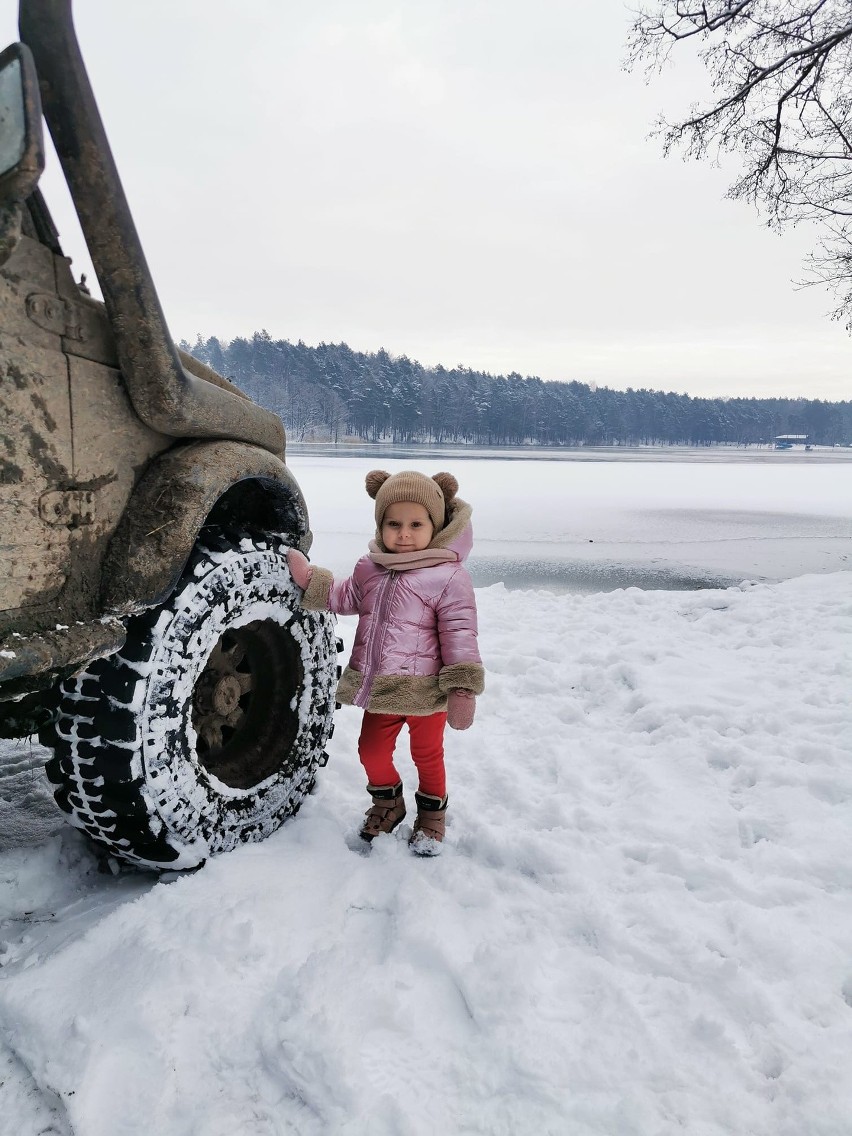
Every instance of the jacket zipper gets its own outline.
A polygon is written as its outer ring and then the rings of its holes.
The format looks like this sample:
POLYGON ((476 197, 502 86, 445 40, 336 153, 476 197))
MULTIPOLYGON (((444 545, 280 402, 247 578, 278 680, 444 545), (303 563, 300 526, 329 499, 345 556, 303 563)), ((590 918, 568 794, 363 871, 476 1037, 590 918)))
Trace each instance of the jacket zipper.
POLYGON ((367 662, 360 690, 354 700, 354 704, 365 709, 369 701, 372 686, 381 658, 381 651, 384 640, 384 619, 385 611, 389 607, 399 574, 394 570, 388 568, 386 578, 382 583, 366 649, 367 662))

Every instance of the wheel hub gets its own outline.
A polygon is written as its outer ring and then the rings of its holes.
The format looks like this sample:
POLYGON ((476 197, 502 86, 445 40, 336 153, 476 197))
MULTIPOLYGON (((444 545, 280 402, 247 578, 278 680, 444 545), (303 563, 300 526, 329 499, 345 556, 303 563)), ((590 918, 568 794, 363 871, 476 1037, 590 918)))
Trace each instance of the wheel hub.
POLYGON ((222 750, 241 726, 250 704, 255 683, 255 677, 245 639, 238 631, 224 634, 212 651, 194 689, 192 722, 198 738, 198 752, 207 754, 222 750))
POLYGON ((302 679, 298 657, 290 637, 275 621, 254 621, 225 632, 214 646, 195 685, 192 700, 192 725, 196 735, 195 755, 200 765, 228 786, 235 788, 249 788, 274 772, 295 737, 299 719, 287 708, 302 679))
POLYGON ((238 706, 242 692, 239 681, 234 675, 223 675, 215 685, 212 695, 212 706, 215 713, 225 718, 229 717, 238 706))

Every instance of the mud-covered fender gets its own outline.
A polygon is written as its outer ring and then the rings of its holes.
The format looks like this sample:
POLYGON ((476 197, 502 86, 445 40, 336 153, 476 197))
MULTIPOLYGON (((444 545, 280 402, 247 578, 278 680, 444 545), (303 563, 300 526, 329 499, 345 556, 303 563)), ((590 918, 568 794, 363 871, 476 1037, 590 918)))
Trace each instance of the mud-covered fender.
POLYGON ((101 602, 103 611, 118 615, 130 615, 160 604, 175 587, 204 524, 219 523, 230 527, 292 533, 303 551, 307 551, 312 541, 306 504, 297 482, 282 460, 261 447, 239 442, 222 440, 195 442, 177 446, 156 457, 145 470, 121 518, 107 551, 102 577, 101 602))

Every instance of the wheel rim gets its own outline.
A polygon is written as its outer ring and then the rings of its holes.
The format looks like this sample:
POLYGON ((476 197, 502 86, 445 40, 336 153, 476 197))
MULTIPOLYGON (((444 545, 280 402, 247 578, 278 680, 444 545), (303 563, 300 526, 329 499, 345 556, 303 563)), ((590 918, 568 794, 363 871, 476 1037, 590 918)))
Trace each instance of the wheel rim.
POLYGON ((282 755, 291 749, 298 731, 298 715, 294 707, 303 676, 300 656, 290 633, 279 624, 266 620, 256 621, 224 633, 213 648, 195 685, 192 701, 192 725, 196 735, 196 756, 199 764, 225 784, 235 789, 250 789, 282 767, 282 755))

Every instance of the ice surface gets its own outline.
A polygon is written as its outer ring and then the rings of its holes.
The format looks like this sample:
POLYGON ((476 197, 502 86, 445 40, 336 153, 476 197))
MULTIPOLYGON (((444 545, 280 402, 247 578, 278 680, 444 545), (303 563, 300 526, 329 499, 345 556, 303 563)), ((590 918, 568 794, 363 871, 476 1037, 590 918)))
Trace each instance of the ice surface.
POLYGON ((642 461, 547 461, 431 456, 389 457, 380 451, 369 457, 336 457, 304 448, 289 459, 310 504, 315 540, 311 558, 338 573, 349 572, 372 534, 373 504, 364 492, 364 476, 370 468, 420 468, 429 473, 448 467, 458 476, 461 497, 472 504, 475 542, 469 566, 477 587, 503 581, 508 587, 545 587, 552 591, 595 592, 630 586, 680 588, 726 585, 743 579, 780 580, 807 573, 827 572, 852 568, 852 459, 829 461, 830 454, 798 454, 799 461, 771 461, 776 455, 763 451, 729 462, 644 457, 642 461))

